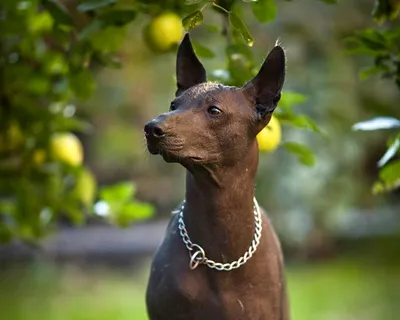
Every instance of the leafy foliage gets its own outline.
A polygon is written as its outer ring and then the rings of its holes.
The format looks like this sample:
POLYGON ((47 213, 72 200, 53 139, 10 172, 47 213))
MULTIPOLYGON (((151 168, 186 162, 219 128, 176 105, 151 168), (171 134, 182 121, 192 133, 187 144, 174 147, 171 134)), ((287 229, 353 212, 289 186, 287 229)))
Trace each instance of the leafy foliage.
MULTIPOLYGON (((380 30, 370 28, 357 32, 346 39, 349 45, 348 52, 354 54, 362 54, 373 58, 373 65, 360 71, 360 79, 364 80, 374 75, 380 75, 381 79, 392 80, 400 90, 400 27, 392 26, 388 26, 387 28, 380 30)), ((380 181, 376 182, 372 188, 373 193, 378 193, 392 190, 400 186, 400 171, 395 169, 398 167, 397 161, 390 162, 399 152, 400 120, 392 117, 379 117, 366 121, 358 123, 353 126, 353 130, 362 130, 369 131, 373 130, 390 129, 396 132, 388 138, 387 150, 377 164, 380 169, 380 181)), ((372 15, 377 24, 381 25, 398 17, 400 13, 400 1, 394 0, 376 0, 375 5, 372 11, 372 15)))
MULTIPOLYGON (((210 80, 220 81, 228 85, 240 86, 253 77, 258 69, 250 48, 255 41, 241 14, 241 7, 249 6, 258 23, 267 23, 275 19, 278 13, 275 0, 211 0, 161 1, 83 0, 68 1, 56 0, 3 0, 1 5, 2 15, 5 19, 0 19, 1 37, 1 59, 2 79, 8 79, 2 83, 0 120, 0 242, 16 238, 33 241, 53 228, 60 217, 66 217, 76 223, 83 223, 94 211, 115 223, 125 226, 134 221, 150 217, 154 210, 152 206, 135 200, 135 185, 127 182, 98 189, 93 174, 82 162, 76 165, 55 158, 51 147, 54 135, 72 131, 80 137, 93 132, 92 126, 79 116, 79 104, 91 97, 96 87, 94 72, 99 67, 120 67, 118 51, 125 38, 129 24, 142 14, 153 18, 165 12, 172 12, 182 18, 182 26, 188 31, 203 25, 207 8, 212 8, 222 15, 223 27, 207 25, 209 32, 222 32, 226 37, 225 55, 226 65, 212 71, 210 80)), ((374 65, 361 72, 361 79, 376 74, 395 81, 400 87, 400 72, 399 53, 400 29, 392 27, 382 30, 368 29, 358 32, 348 39, 351 53, 370 55, 374 60, 374 65)), ((300 93, 285 91, 276 114, 283 124, 320 134, 324 134, 312 119, 305 115, 296 113, 294 107, 304 102, 308 98, 300 93)), ((398 186, 400 177, 398 161, 394 159, 399 150, 399 130, 393 127, 394 134, 389 139, 387 151, 379 163, 382 168, 379 184, 375 186, 375 190, 387 190, 398 186)), ((399 15, 399 1, 378 0, 372 14, 379 25, 394 19, 399 15)), ((316 162, 310 149, 296 142, 285 141, 281 147, 298 157, 300 163, 309 166, 316 162)), ((203 58, 214 58, 215 52, 194 40, 195 51, 203 58)), ((333 0, 320 0, 328 4, 337 3, 333 0)))
MULTIPOLYGON (((30 242, 52 230, 59 218, 64 217, 78 224, 82 223, 93 213, 93 203, 97 200, 96 182, 91 172, 82 164, 79 149, 66 151, 67 145, 59 145, 57 149, 70 153, 67 157, 75 161, 56 159, 52 145, 55 135, 71 131, 80 136, 93 132, 91 125, 78 116, 76 105, 92 96, 96 86, 93 76, 93 65, 113 65, 114 55, 124 39, 126 25, 134 19, 137 11, 133 8, 121 10, 110 6, 118 1, 83 1, 77 5, 78 14, 59 1, 41 0, 20 1, 6 0, 2 2, 1 35, 1 59, 2 79, 7 79, 2 84, 0 115, 0 241, 7 241, 16 237, 30 242), (91 13, 94 18, 88 18, 87 13, 91 13)), ((124 199, 124 206, 118 207, 114 205, 110 221, 122 215, 126 223, 152 214, 152 206, 138 202, 131 196, 124 199)), ((114 203, 118 202, 117 196, 110 195, 106 200, 114 203)))

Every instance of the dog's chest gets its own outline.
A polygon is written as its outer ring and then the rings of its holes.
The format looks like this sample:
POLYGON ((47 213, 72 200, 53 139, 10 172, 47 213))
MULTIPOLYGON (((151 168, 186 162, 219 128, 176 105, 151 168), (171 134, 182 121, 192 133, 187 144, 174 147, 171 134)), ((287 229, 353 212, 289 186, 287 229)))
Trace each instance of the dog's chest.
POLYGON ((165 240, 159 249, 152 263, 151 272, 146 297, 146 301, 149 315, 151 320, 166 320, 191 319, 196 320, 206 310, 212 310, 216 317, 212 317, 207 320, 218 319, 224 319, 219 316, 218 304, 215 298, 215 294, 210 290, 207 280, 202 272, 191 271, 188 267, 189 260, 182 243, 175 241, 174 234, 170 234, 165 240))
MULTIPOLYGON (((263 272, 251 272, 249 276, 243 277, 243 272, 234 271, 230 272, 220 272, 208 269, 204 265, 195 270, 189 270, 189 256, 176 227, 176 221, 172 219, 165 238, 153 260, 147 291, 146 299, 148 311, 151 320, 172 320, 187 319, 196 320, 200 319, 213 320, 264 320, 266 314, 270 320, 278 320, 279 299, 279 289, 272 279, 276 278, 272 271, 263 264, 258 266, 263 272)), ((252 270, 257 267, 255 257, 245 266, 252 270)), ((263 255, 260 250, 259 254, 263 255)))

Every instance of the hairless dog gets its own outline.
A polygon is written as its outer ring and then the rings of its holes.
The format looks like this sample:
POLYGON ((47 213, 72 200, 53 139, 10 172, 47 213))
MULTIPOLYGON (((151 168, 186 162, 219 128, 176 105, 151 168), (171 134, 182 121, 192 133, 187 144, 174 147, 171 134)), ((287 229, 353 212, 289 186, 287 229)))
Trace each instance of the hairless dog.
POLYGON ((255 179, 257 171, 259 153, 256 136, 268 124, 280 98, 285 76, 285 52, 278 44, 271 50, 256 76, 240 88, 207 82, 205 69, 196 56, 187 33, 177 49, 177 90, 168 112, 162 114, 145 125, 144 129, 149 153, 161 155, 166 162, 180 163, 186 170, 186 188, 185 199, 172 214, 164 239, 153 258, 146 295, 147 312, 151 320, 289 320, 288 302, 285 287, 284 266, 280 243, 269 220, 255 200, 255 179))

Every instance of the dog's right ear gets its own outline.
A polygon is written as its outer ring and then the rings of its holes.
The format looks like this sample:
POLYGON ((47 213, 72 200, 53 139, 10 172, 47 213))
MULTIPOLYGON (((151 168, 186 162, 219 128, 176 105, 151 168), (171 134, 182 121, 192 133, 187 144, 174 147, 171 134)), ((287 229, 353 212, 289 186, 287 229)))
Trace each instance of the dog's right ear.
POLYGON ((206 72, 202 64, 197 57, 194 51, 191 43, 189 34, 187 32, 179 46, 177 54, 176 67, 177 86, 177 90, 175 95, 178 96, 183 92, 193 86, 200 83, 206 82, 206 72))

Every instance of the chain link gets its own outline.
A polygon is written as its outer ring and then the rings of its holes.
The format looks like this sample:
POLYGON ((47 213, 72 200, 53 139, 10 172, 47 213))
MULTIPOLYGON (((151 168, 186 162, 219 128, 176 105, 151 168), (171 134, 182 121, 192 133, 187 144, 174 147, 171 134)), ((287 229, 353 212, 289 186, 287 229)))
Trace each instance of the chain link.
POLYGON ((262 221, 260 209, 257 201, 254 197, 254 212, 255 226, 254 237, 250 246, 246 253, 236 261, 229 263, 220 263, 207 258, 204 249, 199 245, 192 242, 188 234, 183 218, 183 213, 185 205, 185 199, 178 210, 173 211, 173 214, 179 214, 178 223, 180 234, 185 245, 189 252, 190 260, 189 267, 193 270, 197 268, 199 264, 207 265, 210 269, 215 269, 219 271, 230 271, 238 268, 246 263, 254 254, 260 242, 262 231, 262 221))

